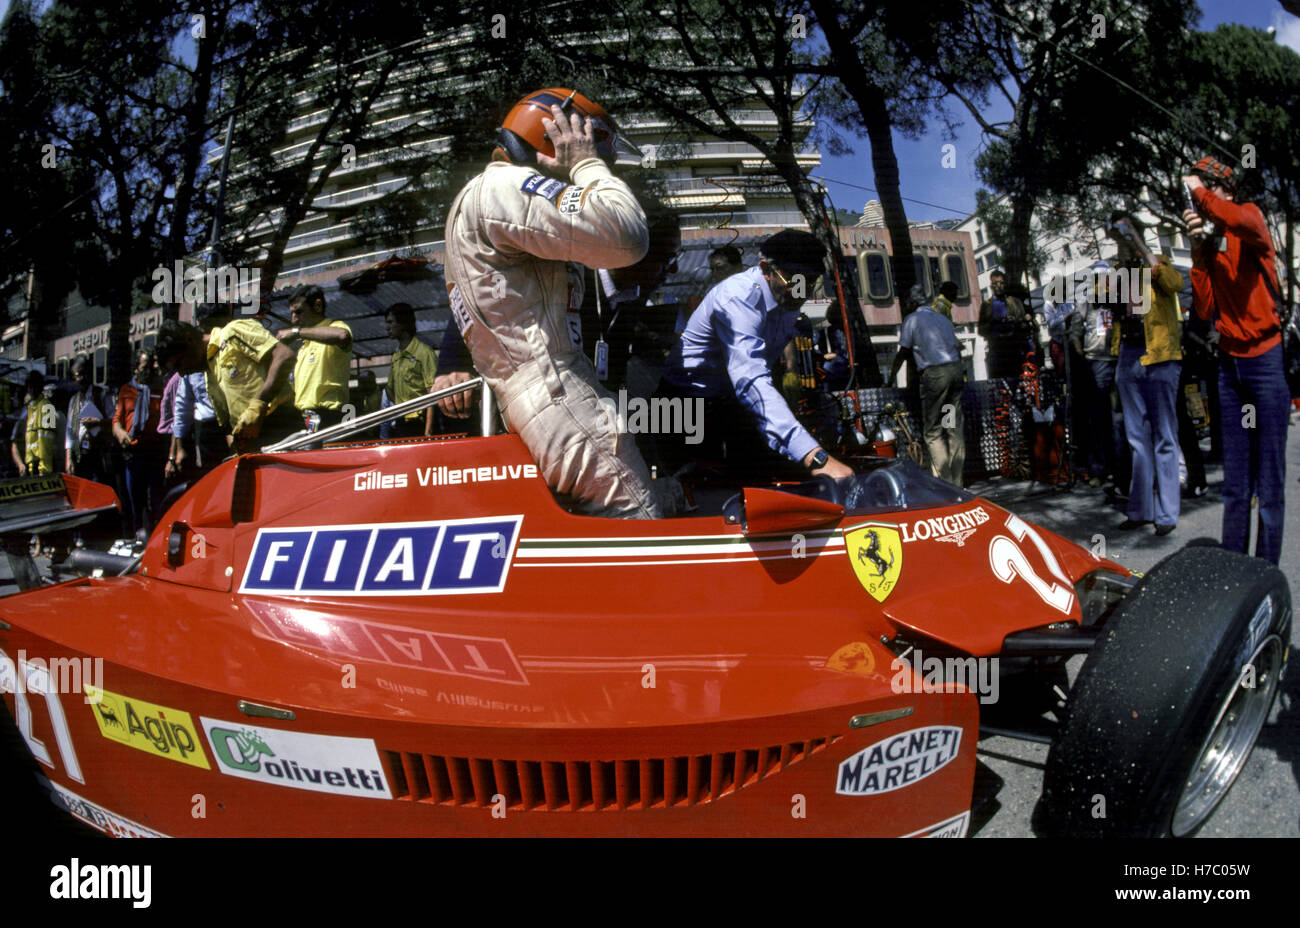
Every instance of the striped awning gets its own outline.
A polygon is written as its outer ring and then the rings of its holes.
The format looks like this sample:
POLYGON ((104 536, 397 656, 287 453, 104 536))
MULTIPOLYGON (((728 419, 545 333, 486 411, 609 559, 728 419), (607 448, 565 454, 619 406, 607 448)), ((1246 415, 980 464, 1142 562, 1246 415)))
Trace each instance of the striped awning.
POLYGON ((665 205, 675 209, 688 208, 709 208, 720 209, 741 208, 745 207, 745 200, 742 194, 719 191, 708 193, 694 193, 665 196, 664 201, 665 205))

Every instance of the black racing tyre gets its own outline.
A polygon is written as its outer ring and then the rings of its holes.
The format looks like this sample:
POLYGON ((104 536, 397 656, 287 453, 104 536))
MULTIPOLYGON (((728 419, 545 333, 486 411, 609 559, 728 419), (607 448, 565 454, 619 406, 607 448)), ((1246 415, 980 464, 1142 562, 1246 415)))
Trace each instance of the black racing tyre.
POLYGON ((1144 837, 1191 836, 1203 825, 1240 772, 1270 711, 1284 667, 1290 638, 1291 597, 1285 576, 1269 562, 1218 548, 1198 547, 1181 549, 1154 568, 1121 603, 1082 668, 1067 705, 1067 719, 1047 758, 1043 795, 1034 816, 1040 834, 1075 837, 1140 836, 1144 837))

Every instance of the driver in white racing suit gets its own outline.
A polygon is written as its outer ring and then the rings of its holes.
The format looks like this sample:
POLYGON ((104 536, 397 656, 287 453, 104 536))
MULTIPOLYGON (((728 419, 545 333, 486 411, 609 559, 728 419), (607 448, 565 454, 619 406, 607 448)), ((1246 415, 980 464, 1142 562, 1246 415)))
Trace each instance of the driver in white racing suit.
POLYGON ((609 170, 618 149, 636 152, 618 137, 616 125, 603 109, 578 93, 554 87, 528 95, 509 112, 500 131, 492 162, 459 193, 449 212, 446 228, 446 277, 452 311, 478 371, 494 391, 505 423, 527 445, 549 487, 581 514, 629 518, 657 518, 661 515, 647 468, 631 436, 619 433, 591 363, 581 350, 582 266, 610 269, 633 265, 645 255, 649 244, 646 216, 628 186, 609 170))

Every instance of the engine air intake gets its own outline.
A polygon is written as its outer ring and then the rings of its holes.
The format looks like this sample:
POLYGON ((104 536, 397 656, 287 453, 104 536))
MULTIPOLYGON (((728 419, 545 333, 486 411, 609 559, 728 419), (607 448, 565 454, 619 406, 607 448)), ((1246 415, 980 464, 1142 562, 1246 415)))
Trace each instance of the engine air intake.
POLYGON ((694 806, 709 803, 757 783, 821 751, 844 736, 838 735, 749 750, 661 758, 596 761, 530 761, 455 757, 383 750, 395 799, 454 806, 489 807, 497 794, 505 797, 508 808, 518 811, 615 811, 694 806))

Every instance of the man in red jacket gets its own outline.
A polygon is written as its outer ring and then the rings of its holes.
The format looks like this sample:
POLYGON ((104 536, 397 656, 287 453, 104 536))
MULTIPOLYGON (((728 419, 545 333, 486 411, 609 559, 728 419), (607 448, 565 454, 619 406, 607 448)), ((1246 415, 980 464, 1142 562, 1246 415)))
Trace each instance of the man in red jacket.
POLYGON ((1197 208, 1183 213, 1193 240, 1192 278, 1197 316, 1213 321, 1220 335, 1220 406, 1224 448, 1223 547, 1248 554, 1251 493, 1259 502, 1258 530, 1255 554, 1278 564, 1283 534, 1285 453, 1290 402, 1284 373, 1279 319, 1273 294, 1278 292, 1273 244, 1262 212, 1252 203, 1236 203, 1237 185, 1233 170, 1208 157, 1199 160, 1190 175, 1183 178, 1197 208), (1206 235, 1203 218, 1214 223, 1214 235, 1206 235))

